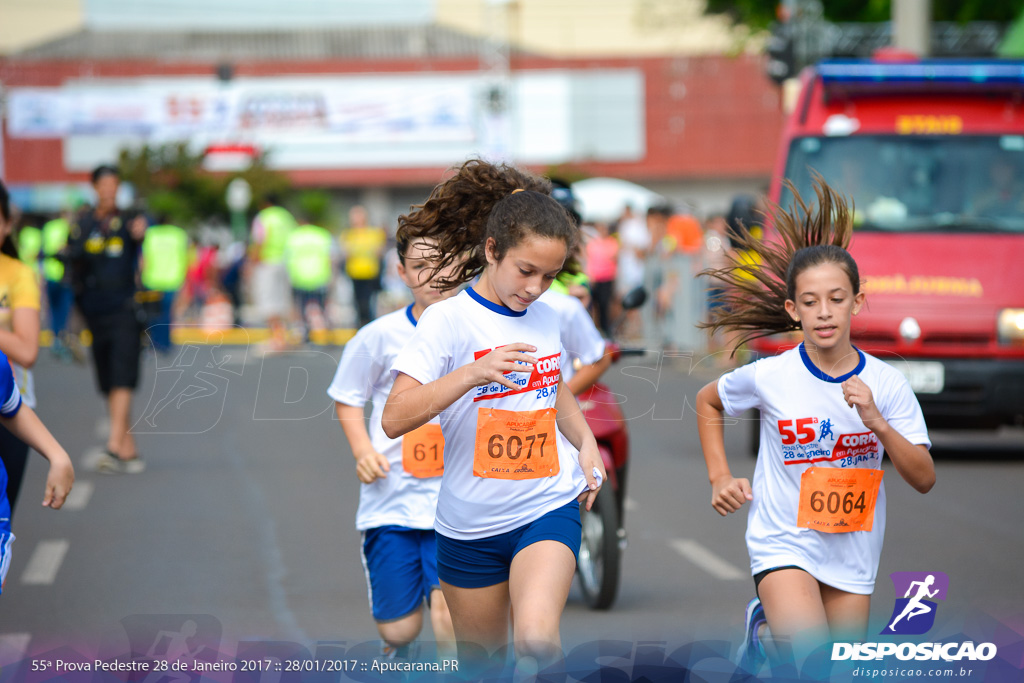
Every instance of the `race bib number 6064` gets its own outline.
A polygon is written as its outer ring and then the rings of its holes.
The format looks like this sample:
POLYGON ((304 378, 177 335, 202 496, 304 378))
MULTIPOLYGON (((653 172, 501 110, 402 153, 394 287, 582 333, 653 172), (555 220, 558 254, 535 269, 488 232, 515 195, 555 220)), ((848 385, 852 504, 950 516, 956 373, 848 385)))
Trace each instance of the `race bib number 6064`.
POLYGON ((857 531, 870 531, 873 526, 875 506, 883 474, 882 470, 861 468, 810 467, 802 473, 797 526, 828 533, 839 533, 857 531))

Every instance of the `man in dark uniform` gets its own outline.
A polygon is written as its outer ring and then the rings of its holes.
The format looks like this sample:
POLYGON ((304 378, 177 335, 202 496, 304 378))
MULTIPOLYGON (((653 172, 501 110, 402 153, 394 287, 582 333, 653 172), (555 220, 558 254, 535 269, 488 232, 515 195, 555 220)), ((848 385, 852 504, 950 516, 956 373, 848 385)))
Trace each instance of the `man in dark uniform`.
POLYGON ((91 347, 97 382, 108 403, 111 426, 106 451, 96 465, 98 471, 114 473, 138 473, 144 470, 130 427, 131 400, 138 381, 141 348, 140 329, 134 306, 139 249, 147 226, 146 217, 119 210, 115 203, 120 180, 119 172, 113 166, 100 166, 93 171, 91 179, 97 198, 95 207, 85 209, 76 216, 70 230, 68 256, 76 304, 84 317, 93 339, 91 347))

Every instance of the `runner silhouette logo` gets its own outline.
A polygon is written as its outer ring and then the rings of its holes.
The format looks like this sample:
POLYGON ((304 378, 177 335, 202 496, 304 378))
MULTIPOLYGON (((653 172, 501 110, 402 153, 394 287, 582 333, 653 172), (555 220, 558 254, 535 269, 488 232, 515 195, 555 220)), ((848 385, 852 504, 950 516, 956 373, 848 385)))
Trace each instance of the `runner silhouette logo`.
POLYGON ((937 609, 936 600, 945 600, 949 582, 948 576, 941 572, 894 572, 890 576, 894 584, 896 596, 894 609, 886 627, 880 634, 918 635, 926 633, 934 625, 937 609))

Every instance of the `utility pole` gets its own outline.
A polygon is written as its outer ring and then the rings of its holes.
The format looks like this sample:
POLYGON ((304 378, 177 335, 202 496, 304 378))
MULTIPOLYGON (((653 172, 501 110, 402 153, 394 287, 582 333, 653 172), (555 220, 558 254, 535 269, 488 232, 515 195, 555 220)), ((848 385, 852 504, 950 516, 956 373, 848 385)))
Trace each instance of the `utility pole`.
POLYGON ((517 9, 517 0, 485 0, 485 19, 490 29, 487 38, 481 43, 480 68, 483 77, 482 108, 484 123, 482 152, 494 161, 512 161, 514 141, 512 122, 511 95, 510 15, 517 9))
POLYGON ((930 39, 931 33, 931 0, 892 0, 893 47, 911 52, 921 57, 928 57, 931 51, 930 39))

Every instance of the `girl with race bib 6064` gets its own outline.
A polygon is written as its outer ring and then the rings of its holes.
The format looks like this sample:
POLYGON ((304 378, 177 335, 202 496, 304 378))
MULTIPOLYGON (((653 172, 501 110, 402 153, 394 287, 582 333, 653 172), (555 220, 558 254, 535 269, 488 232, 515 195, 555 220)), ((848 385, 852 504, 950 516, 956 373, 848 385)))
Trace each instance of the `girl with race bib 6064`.
POLYGON ((743 332, 743 339, 801 329, 804 342, 780 355, 742 366, 702 388, 697 397, 698 428, 712 488, 712 505, 723 517, 750 502, 746 538, 757 597, 749 603, 741 662, 756 669, 765 659, 764 643, 773 643, 778 658, 803 660, 813 648, 831 639, 864 639, 884 534, 886 506, 881 467, 883 453, 888 455, 900 477, 925 494, 936 481, 928 434, 919 405, 906 379, 893 367, 855 348, 851 342, 852 319, 865 305, 857 264, 846 250, 852 234, 852 216, 843 199, 818 179, 816 209, 798 197, 792 211, 774 210, 770 222, 781 238, 777 241, 748 239, 743 246, 757 252, 759 266, 737 262, 708 274, 724 283, 726 296, 707 327, 743 332), (760 445, 753 482, 731 475, 724 448, 722 415, 736 416, 753 407, 761 411, 760 445))
POLYGON ((574 572, 581 536, 579 501, 591 505, 606 475, 593 436, 572 395, 561 380, 559 359, 563 351, 556 312, 535 300, 548 288, 579 241, 579 230, 565 210, 549 196, 549 182, 510 167, 472 159, 435 190, 427 201, 399 220, 399 235, 436 239, 444 266, 459 260, 454 276, 437 279, 441 287, 479 280, 457 296, 429 307, 394 365, 395 382, 383 414, 383 429, 395 438, 439 415, 445 442, 445 467, 436 515, 439 578, 450 610, 461 657, 472 654, 463 644, 474 642, 491 652, 506 646, 511 613, 517 667, 522 674, 555 662, 561 657, 559 624, 574 572))
POLYGON ((441 291, 432 285, 437 261, 436 246, 432 241, 399 239, 397 249, 399 258, 398 273, 413 295, 413 303, 364 325, 346 346, 328 393, 336 402, 336 412, 356 461, 356 473, 362 485, 355 526, 362 534, 361 554, 368 585, 371 610, 388 656, 408 656, 408 647, 422 629, 424 601, 430 608, 431 622, 439 656, 455 654, 451 621, 437 578, 434 516, 444 463, 444 442, 436 419, 399 439, 390 439, 381 429, 381 414, 392 385, 391 364, 416 328, 418 321, 427 307, 449 297, 454 291, 441 291), (368 431, 364 414, 366 401, 374 403, 368 431))

